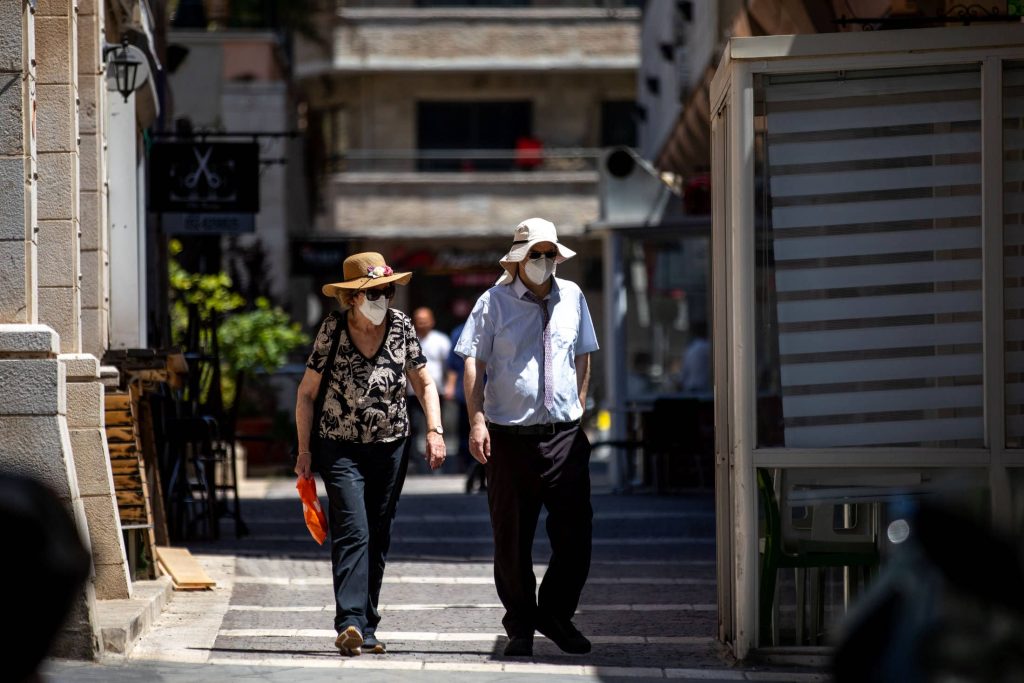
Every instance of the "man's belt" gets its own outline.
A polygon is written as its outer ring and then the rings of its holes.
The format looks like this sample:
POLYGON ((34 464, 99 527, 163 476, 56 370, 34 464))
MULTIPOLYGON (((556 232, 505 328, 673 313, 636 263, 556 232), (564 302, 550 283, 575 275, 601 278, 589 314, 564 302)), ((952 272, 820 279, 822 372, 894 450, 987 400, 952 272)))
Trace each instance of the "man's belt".
POLYGON ((553 435, 559 432, 568 430, 579 426, 580 422, 578 419, 574 421, 550 423, 527 425, 504 425, 487 422, 487 428, 491 432, 524 436, 553 435))

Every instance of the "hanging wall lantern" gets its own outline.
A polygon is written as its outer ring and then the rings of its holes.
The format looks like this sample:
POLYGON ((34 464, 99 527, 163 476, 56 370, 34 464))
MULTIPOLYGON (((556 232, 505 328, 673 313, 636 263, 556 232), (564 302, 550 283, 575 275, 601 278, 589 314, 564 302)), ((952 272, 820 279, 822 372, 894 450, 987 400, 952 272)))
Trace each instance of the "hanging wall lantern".
POLYGON ((122 38, 121 46, 107 47, 105 53, 114 55, 108 61, 108 65, 112 70, 117 90, 124 98, 126 103, 129 96, 135 91, 140 62, 129 52, 127 38, 122 38))

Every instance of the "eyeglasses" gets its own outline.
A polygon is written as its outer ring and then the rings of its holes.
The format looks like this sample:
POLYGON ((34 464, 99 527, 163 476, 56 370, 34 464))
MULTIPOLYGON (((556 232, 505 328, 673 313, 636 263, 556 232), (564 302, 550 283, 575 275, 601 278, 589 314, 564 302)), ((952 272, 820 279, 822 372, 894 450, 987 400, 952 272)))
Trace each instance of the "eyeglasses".
POLYGON ((383 288, 377 288, 362 290, 368 300, 373 301, 377 301, 383 296, 389 299, 393 298, 396 292, 396 288, 394 284, 390 284, 383 288))
POLYGON ((532 250, 528 252, 528 257, 530 260, 534 260, 542 258, 554 259, 557 255, 557 250, 547 251, 536 251, 532 250))

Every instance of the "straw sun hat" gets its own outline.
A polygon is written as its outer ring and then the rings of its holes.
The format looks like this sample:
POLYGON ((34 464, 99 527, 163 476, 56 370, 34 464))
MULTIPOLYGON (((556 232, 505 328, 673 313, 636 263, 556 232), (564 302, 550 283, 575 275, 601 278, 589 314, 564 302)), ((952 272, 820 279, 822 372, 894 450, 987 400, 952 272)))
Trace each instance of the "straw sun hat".
POLYGON ((520 223, 515 229, 512 246, 506 255, 500 259, 499 263, 505 271, 495 284, 500 285, 508 284, 514 281, 518 263, 524 260, 534 245, 541 242, 550 242, 555 245, 558 254, 554 262, 561 263, 576 255, 574 251, 558 242, 556 230, 554 224, 542 218, 530 218, 520 223))
POLYGON ((358 290, 368 287, 374 287, 392 282, 401 285, 405 285, 411 280, 412 272, 395 273, 386 263, 382 255, 376 252, 364 252, 351 255, 344 260, 343 265, 344 280, 340 282, 325 284, 321 291, 326 296, 333 297, 337 295, 340 290, 358 290))

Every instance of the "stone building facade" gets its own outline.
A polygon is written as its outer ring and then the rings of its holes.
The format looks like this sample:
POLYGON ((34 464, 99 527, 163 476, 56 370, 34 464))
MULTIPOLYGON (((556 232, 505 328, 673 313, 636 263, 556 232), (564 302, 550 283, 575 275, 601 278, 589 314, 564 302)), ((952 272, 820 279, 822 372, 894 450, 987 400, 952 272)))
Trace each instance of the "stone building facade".
POLYGON ((95 0, 10 0, 0 3, 0 419, 0 468, 42 480, 64 500, 92 554, 94 572, 78 597, 54 654, 78 658, 93 658, 101 648, 96 625, 96 601, 129 598, 132 593, 104 429, 104 387, 100 380, 100 360, 108 346, 110 234, 106 217, 108 197, 107 135, 135 136, 136 130, 106 131, 107 84, 104 63, 104 36, 138 26, 140 10, 138 3, 95 0))
MULTIPOLYGON (((466 305, 498 277, 497 264, 517 223, 536 214, 552 220, 581 257, 565 264, 558 274, 578 281, 586 287, 592 311, 600 311, 600 241, 586 234, 586 225, 598 217, 598 164, 605 146, 632 143, 633 116, 639 53, 639 11, 634 3, 533 2, 489 3, 457 8, 426 2, 345 2, 317 23, 324 28, 321 42, 298 41, 294 73, 303 99, 316 192, 311 231, 293 238, 332 247, 338 256, 364 249, 380 250, 400 268, 416 271, 416 283, 399 295, 398 307, 432 306, 440 329, 448 331, 466 315, 466 305)), ((297 270, 297 288, 309 292, 310 320, 319 319, 319 283, 329 273, 297 270)))

